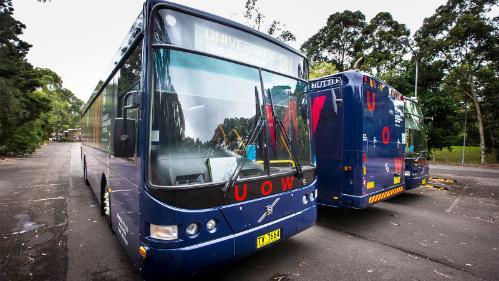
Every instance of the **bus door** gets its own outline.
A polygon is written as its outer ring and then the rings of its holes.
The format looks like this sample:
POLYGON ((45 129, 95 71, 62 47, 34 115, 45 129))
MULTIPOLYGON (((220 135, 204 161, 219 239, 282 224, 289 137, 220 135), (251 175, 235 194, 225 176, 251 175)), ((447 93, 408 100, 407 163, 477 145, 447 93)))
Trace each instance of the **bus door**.
POLYGON ((320 183, 319 200, 325 202, 338 201, 342 192, 342 182, 343 144, 344 114, 342 99, 343 101, 343 92, 341 87, 335 87, 311 92, 309 96, 311 108, 311 118, 312 134, 316 152, 316 161, 318 177, 320 183))

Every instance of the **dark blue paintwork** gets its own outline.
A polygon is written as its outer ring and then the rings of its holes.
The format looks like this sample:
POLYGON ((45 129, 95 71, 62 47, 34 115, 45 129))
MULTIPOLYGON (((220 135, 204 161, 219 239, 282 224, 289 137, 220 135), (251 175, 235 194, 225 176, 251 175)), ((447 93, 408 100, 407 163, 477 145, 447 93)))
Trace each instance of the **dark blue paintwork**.
POLYGON ((429 162, 425 157, 416 161, 408 161, 406 158, 405 165, 405 171, 410 171, 412 175, 406 175, 405 178, 406 186, 406 190, 410 190, 418 187, 427 183, 429 179, 429 162))
MULTIPOLYGON (((404 117, 403 97, 392 88, 380 81, 366 74, 355 71, 347 71, 311 81, 310 103, 312 108, 312 133, 316 151, 319 191, 318 203, 337 207, 366 208, 371 204, 381 201, 370 202, 369 198, 390 190, 404 185, 403 163, 404 151, 404 117), (387 130, 390 135, 389 140, 385 134, 386 143, 383 142, 382 130, 387 130), (368 106, 367 90, 370 92, 370 102, 368 106), (337 110, 333 105, 335 97, 337 110), (364 166, 366 170, 364 175, 364 166)), ((381 198, 386 199, 396 194, 381 198)))
MULTIPOLYGON (((111 205, 111 220, 112 228, 130 258, 146 279, 161 277, 165 278, 177 275, 186 275, 248 255, 256 251, 256 237, 277 229, 281 229, 281 240, 294 235, 312 226, 316 220, 316 210, 315 201, 304 204, 301 197, 314 192, 317 185, 316 181, 309 182, 303 187, 294 189, 281 193, 239 203, 206 209, 183 209, 171 206, 156 199, 149 191, 146 178, 147 148, 149 116, 148 110, 142 110, 139 127, 139 144, 137 154, 134 158, 120 158, 86 143, 82 142, 82 163, 86 168, 89 182, 98 202, 102 205, 103 181, 107 182, 107 187, 111 189, 110 201, 111 205), (166 225, 178 225, 179 239, 172 241, 158 240, 150 237, 149 224, 166 225), (275 216, 270 216, 258 224, 258 220, 267 208, 277 198, 281 199, 274 209, 275 216), (191 223, 197 223, 201 226, 199 234, 193 237, 187 237, 185 229, 191 223), (208 231, 205 226, 209 219, 215 219, 218 223, 215 231, 208 231), (147 247, 147 258, 143 259, 138 253, 139 246, 147 247)), ((206 13, 175 4, 159 1, 147 1, 143 7, 144 29, 143 58, 149 58, 150 47, 147 29, 149 13, 155 4, 161 3, 178 10, 218 21, 259 36, 290 50, 290 48, 277 41, 243 26, 206 13)), ((148 60, 144 59, 142 67, 142 105, 146 108, 149 103, 148 60)), ((91 102, 97 98, 101 89, 93 95, 87 108, 91 107, 91 102)))

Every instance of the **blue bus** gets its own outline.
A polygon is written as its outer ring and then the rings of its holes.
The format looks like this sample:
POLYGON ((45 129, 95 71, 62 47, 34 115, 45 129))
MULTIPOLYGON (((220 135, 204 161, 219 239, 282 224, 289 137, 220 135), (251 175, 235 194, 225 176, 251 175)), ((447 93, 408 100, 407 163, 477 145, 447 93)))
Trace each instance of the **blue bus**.
POLYGON ((316 151, 316 160, 319 190, 318 204, 337 207, 358 208, 363 208, 404 192, 404 173, 403 169, 405 144, 404 119, 404 107, 403 96, 390 86, 367 74, 356 71, 347 71, 329 76, 316 79, 311 81, 309 98, 311 106, 311 130, 316 151))
POLYGON ((309 131, 309 104, 305 93, 308 87, 308 63, 303 55, 279 41, 259 32, 223 18, 177 4, 155 0, 145 1, 143 9, 120 47, 111 67, 99 82, 86 106, 82 119, 82 163, 84 179, 91 187, 109 224, 131 259, 146 279, 190 275, 250 254, 311 227, 316 221, 316 177, 309 131))
POLYGON ((427 139, 424 122, 424 117, 420 106, 416 98, 408 98, 406 97, 404 101, 405 109, 405 133, 406 139, 405 172, 406 190, 413 189, 426 184, 429 179, 429 169, 428 154, 427 139))

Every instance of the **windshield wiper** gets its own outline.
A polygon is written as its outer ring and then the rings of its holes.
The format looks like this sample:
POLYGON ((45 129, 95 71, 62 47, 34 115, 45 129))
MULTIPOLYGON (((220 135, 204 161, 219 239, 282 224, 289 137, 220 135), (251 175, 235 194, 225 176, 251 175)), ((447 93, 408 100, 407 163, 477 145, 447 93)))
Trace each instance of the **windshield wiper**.
POLYGON ((272 115, 274 122, 278 125, 279 129, 278 131, 279 131, 283 134, 284 138, 285 144, 289 149, 289 153, 291 154, 292 160, 295 164, 295 168, 296 172, 295 177, 299 179, 303 178, 303 172, 300 164, 299 163, 297 158, 292 144, 290 143, 289 138, 280 118, 276 115, 274 110, 272 94, 271 95, 270 89, 268 92, 271 110, 272 115))
MULTIPOLYGON (((222 188, 222 190, 226 195, 229 190, 234 184, 238 177, 243 167, 247 160, 247 159, 248 158, 243 156, 242 159, 237 165, 234 171, 230 177, 222 188)), ((251 136, 245 144, 244 146, 246 147, 251 144, 255 143, 256 138, 258 137, 264 126, 265 122, 264 118, 260 117, 254 129, 252 130, 250 134, 251 136)))
MULTIPOLYGON (((255 95, 256 117, 257 121, 255 126, 251 132, 249 133, 249 137, 242 147, 246 147, 249 145, 254 143, 265 125, 265 120, 263 117, 259 100, 257 88, 255 86, 255 95)), ((243 167, 248 158, 243 156, 241 161, 237 165, 234 171, 225 184, 221 189, 224 193, 226 195, 237 179, 243 167)))

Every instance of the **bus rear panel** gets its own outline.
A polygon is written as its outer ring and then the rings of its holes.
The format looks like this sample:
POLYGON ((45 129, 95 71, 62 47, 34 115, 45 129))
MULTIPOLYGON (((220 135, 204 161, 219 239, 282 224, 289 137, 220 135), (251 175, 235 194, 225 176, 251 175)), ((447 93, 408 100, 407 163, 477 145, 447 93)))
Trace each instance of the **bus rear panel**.
POLYGON ((368 75, 355 71, 349 71, 311 81, 310 100, 312 108, 311 129, 316 151, 316 159, 319 189, 318 203, 335 207, 364 208, 398 194, 404 191, 404 113, 403 96, 388 85, 368 75))

